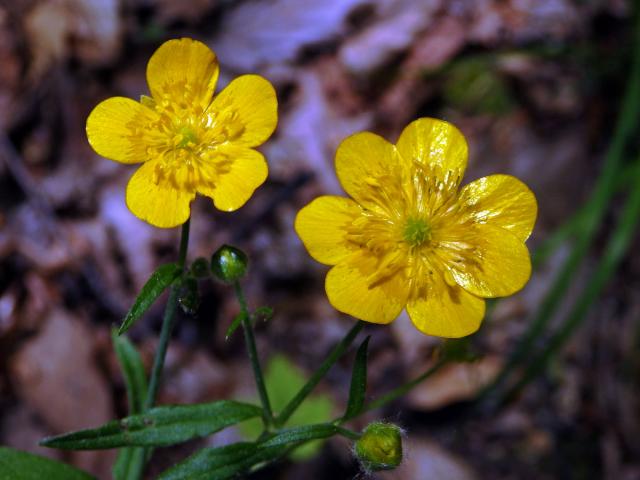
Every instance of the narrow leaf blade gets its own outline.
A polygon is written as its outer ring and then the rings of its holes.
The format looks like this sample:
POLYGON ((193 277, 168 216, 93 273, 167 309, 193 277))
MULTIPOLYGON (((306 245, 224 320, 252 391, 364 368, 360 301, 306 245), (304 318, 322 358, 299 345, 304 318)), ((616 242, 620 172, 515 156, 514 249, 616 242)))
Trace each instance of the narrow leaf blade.
POLYGON ((225 340, 229 340, 230 338, 242 323, 243 320, 245 316, 245 312, 239 312, 234 318, 227 331, 225 335, 225 340))
POLYGON ((224 400, 205 404, 168 406, 156 407, 142 414, 133 415, 120 420, 111 421, 98 428, 78 431, 44 439, 40 444, 43 446, 71 450, 83 450, 104 449, 131 446, 144 446, 151 447, 168 446, 194 438, 207 436, 229 426, 262 414, 261 408, 254 405, 233 401, 224 400))
POLYGON ((124 376, 129 406, 129 414, 135 414, 142 413, 144 409, 144 403, 147 391, 147 386, 146 373, 140 355, 133 344, 124 336, 118 336, 114 329, 112 333, 112 338, 114 349, 124 376))
POLYGON ((4 447, 0 447, 0 480, 95 480, 95 478, 87 473, 60 462, 36 455, 13 449, 4 447))
POLYGON ((159 480, 225 480, 246 472, 254 465, 272 460, 287 452, 289 448, 306 441, 327 438, 339 432, 339 427, 331 424, 316 424, 282 430, 265 441, 260 443, 252 443, 242 442, 215 448, 205 448, 160 475, 159 480))
POLYGON ((131 308, 125 317, 118 331, 118 335, 126 332, 151 306, 155 301, 172 282, 177 279, 181 273, 181 269, 177 264, 171 263, 162 265, 153 273, 142 289, 131 308))
POLYGON ((277 457, 286 450, 284 446, 261 447, 254 443, 242 442, 215 448, 205 448, 161 474, 157 480, 223 480, 236 477, 240 474, 246 472, 254 465, 277 457))
POLYGON ((141 476, 144 467, 146 451, 145 447, 127 447, 119 450, 117 458, 112 471, 114 480, 138 480, 141 476))
POLYGON ((356 416, 361 412, 365 402, 366 389, 367 385, 367 367, 368 347, 370 335, 361 344, 356 354, 351 380, 350 391, 347 407, 343 419, 347 420, 356 416))

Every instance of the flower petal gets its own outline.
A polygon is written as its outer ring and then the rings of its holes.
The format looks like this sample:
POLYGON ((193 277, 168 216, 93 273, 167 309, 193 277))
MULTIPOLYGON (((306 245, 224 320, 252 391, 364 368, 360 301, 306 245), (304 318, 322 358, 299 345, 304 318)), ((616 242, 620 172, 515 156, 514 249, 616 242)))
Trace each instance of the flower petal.
POLYGON ((150 161, 145 163, 133 174, 126 188, 126 203, 128 207, 135 216, 157 227, 170 228, 183 224, 190 217, 190 204, 196 193, 177 189, 168 181, 157 183, 155 172, 156 162, 150 161))
POLYGON ((439 167, 443 176, 451 171, 459 184, 467 167, 468 148, 467 143, 463 135, 454 125, 441 120, 430 118, 421 118, 409 124, 402 132, 396 145, 399 152, 404 162, 418 161, 431 168, 439 167))
POLYGON ((472 246, 470 253, 462 250, 460 255, 453 254, 450 258, 444 260, 456 283, 473 295, 486 298, 510 295, 522 289, 529 279, 531 274, 531 263, 528 249, 522 241, 507 230, 485 224, 467 228, 467 232, 463 241, 467 245, 472 246))
POLYGON ((460 201, 464 206, 466 213, 475 222, 503 228, 511 232, 523 242, 530 236, 537 216, 537 203, 533 192, 522 182, 513 176, 505 175, 493 175, 471 182, 460 190, 460 201))
POLYGON ((93 149, 101 156, 123 163, 138 163, 147 160, 146 146, 142 141, 142 136, 140 130, 141 126, 152 120, 156 113, 139 103, 131 99, 123 97, 112 97, 98 104, 92 111, 87 119, 86 128, 88 140, 93 149))
POLYGON ((407 311, 414 325, 423 333, 429 335, 448 338, 457 338, 469 335, 478 330, 485 313, 485 301, 469 293, 457 286, 448 286, 444 281, 430 290, 432 294, 426 298, 419 298, 408 303, 407 311))
POLYGON ((208 111, 212 113, 216 122, 223 125, 228 141, 234 144, 249 147, 254 147, 264 143, 271 135, 277 126, 277 100, 274 88, 269 81, 258 75, 243 75, 230 82, 214 99, 208 111))
POLYGON ((375 275, 377 262, 375 258, 358 253, 346 262, 336 265, 328 272, 325 283, 325 289, 330 303, 338 310, 354 317, 371 323, 386 324, 395 320, 405 306, 408 293, 407 280, 400 274, 396 274, 372 284, 371 277, 375 275))
POLYGON ((198 192, 213 199, 216 208, 223 211, 233 211, 238 209, 246 203, 258 187, 264 183, 268 174, 268 167, 264 157, 260 152, 252 149, 232 146, 221 149, 218 153, 227 157, 230 161, 228 171, 219 175, 214 187, 198 186, 198 192))
POLYGON ((158 102, 168 98, 170 101, 178 103, 183 102, 199 104, 204 111, 211 101, 218 77, 219 71, 218 61, 213 51, 204 43, 187 38, 168 40, 158 48, 149 60, 146 73, 147 81, 152 97, 158 102))
POLYGON ((334 265, 352 253, 354 249, 350 249, 345 238, 345 229, 357 216, 361 215, 361 209, 352 199, 336 196, 322 196, 317 198, 300 210, 296 217, 295 224, 295 229, 311 256, 319 262, 329 265, 334 265))
POLYGON ((402 176, 398 170, 400 163, 395 147, 380 136, 369 132, 360 132, 347 137, 338 147, 335 159, 336 174, 344 190, 361 205, 371 209, 387 208, 389 202, 380 196, 381 191, 400 188, 402 176))

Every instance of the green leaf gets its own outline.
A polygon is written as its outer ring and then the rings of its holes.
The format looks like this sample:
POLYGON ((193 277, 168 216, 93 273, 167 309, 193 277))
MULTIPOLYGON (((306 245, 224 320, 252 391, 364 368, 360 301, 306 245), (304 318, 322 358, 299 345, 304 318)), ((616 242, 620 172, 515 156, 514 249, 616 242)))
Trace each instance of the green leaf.
MULTIPOLYGON (((277 412, 283 409, 305 384, 307 379, 303 372, 282 355, 276 355, 269 361, 265 373, 265 381, 267 390, 273 410, 277 412)), ((329 396, 323 395, 310 395, 299 407, 287 422, 287 426, 296 426, 321 423, 330 420, 333 409, 333 404, 329 396)), ((290 458, 299 461, 308 459, 314 456, 322 446, 322 441, 306 443, 291 453, 290 458)), ((262 431, 262 423, 256 419, 240 424, 240 430, 249 439, 256 439, 262 431)))
POLYGON ((205 448, 161 474, 157 480, 222 480, 236 477, 239 474, 245 472, 255 465, 270 460, 279 456, 286 450, 286 446, 281 445, 262 447, 255 443, 242 442, 215 448, 205 448))
POLYGON ((136 414, 141 413, 144 409, 144 403, 147 391, 147 386, 146 373, 140 356, 134 345, 124 336, 119 336, 115 330, 112 331, 112 339, 116 355, 118 359, 125 381, 130 414, 136 414))
POLYGON ((47 447, 75 450, 105 449, 129 446, 167 446, 186 441, 193 438, 207 436, 231 425, 262 414, 262 410, 257 406, 239 402, 224 400, 206 404, 165 406, 154 408, 143 414, 132 415, 121 420, 112 421, 98 428, 78 431, 44 439, 40 444, 47 447))
POLYGON ((230 338, 237 329, 242 323, 245 313, 243 312, 239 312, 234 318, 227 331, 225 335, 225 340, 229 340, 230 338))
POLYGON ((176 263, 172 263, 162 265, 153 273, 142 289, 118 330, 118 335, 126 332, 151 306, 162 293, 168 287, 180 276, 182 270, 176 263))
POLYGON ((145 462, 146 448, 142 447, 127 447, 119 450, 117 458, 112 471, 114 480, 139 480, 144 467, 145 462))
MULTIPOLYGON (((114 328, 112 332, 112 339, 117 357, 124 376, 127 393, 130 414, 138 414, 143 412, 147 389, 147 383, 145 371, 140 355, 134 346, 126 336, 118 336, 114 328)), ((127 447, 120 450, 116 461, 113 467, 113 475, 115 480, 138 480, 144 467, 145 449, 140 447, 127 447)))
POLYGON ((95 480, 95 478, 88 474, 63 463, 39 456, 5 447, 0 447, 0 480, 95 480))
POLYGON ((221 447, 203 449, 160 475, 159 480, 224 480, 245 472, 257 464, 273 460, 298 443, 311 440, 324 439, 339 433, 343 429, 331 424, 317 424, 283 430, 263 442, 257 443, 242 442, 221 447))
POLYGON ((266 306, 260 306, 253 312, 252 317, 253 321, 256 322, 259 320, 266 321, 270 320, 273 316, 274 312, 272 307, 266 306))
POLYGON ((347 420, 356 416, 361 412, 364 405, 367 385, 367 367, 368 345, 371 336, 367 336, 358 349, 354 363, 352 374, 349 397, 347 407, 343 419, 347 420))

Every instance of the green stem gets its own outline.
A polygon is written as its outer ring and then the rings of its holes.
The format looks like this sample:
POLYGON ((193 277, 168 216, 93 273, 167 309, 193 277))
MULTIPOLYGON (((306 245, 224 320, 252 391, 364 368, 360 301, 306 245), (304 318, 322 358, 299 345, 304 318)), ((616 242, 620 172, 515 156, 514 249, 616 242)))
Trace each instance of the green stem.
MULTIPOLYGON (((155 402, 158 390, 170 337, 173 329, 178 300, 178 296, 180 288, 179 284, 174 284, 171 288, 168 300, 165 309, 159 342, 155 357, 146 398, 144 405, 145 410, 152 408, 155 402)), ((190 220, 187 220, 182 227, 178 263, 179 267, 183 269, 185 264, 189 238, 189 234, 190 220)))
POLYGON ((260 397, 263 410, 263 423, 266 430, 273 422, 273 415, 258 355, 252 326, 246 300, 239 281, 234 281, 234 287, 235 293, 241 308, 242 325, 244 332, 244 337, 258 392, 260 397))
POLYGON ((364 322, 358 321, 341 341, 334 348, 329 355, 317 370, 313 374, 308 381, 288 404, 284 408, 275 421, 276 426, 283 426, 290 417, 309 394, 322 379, 328 371, 335 363, 347 350, 358 334, 364 326, 364 322))
MULTIPOLYGON (((625 147, 635 127, 640 110, 640 24, 635 29, 636 38, 634 40, 635 49, 626 90, 612 140, 606 154, 603 171, 584 210, 589 212, 582 221, 582 233, 576 240, 575 247, 565 262, 543 301, 524 336, 494 381, 480 393, 484 396, 501 386, 518 364, 526 359, 531 349, 544 331, 572 282, 576 272, 586 256, 598 230, 617 185, 618 175, 625 147)), ((640 19, 640 15, 637 15, 636 22, 640 19)))
MULTIPOLYGON (((588 317, 588 311, 590 307, 600 294, 608 281, 615 271, 626 253, 635 233, 640 217, 640 188, 632 187, 623 212, 613 233, 604 251, 604 255, 589 282, 564 322, 539 355, 534 357, 520 379, 508 392, 505 396, 507 401, 513 399, 529 382, 533 378, 545 368, 549 361, 566 343, 574 332, 588 317)), ((636 186, 640 179, 640 159, 638 159, 635 172, 636 186)))
POLYGON ((373 401, 366 404, 363 408, 361 412, 362 413, 383 407, 384 406, 401 397, 435 373, 450 361, 442 359, 423 373, 414 379, 392 390, 386 394, 373 401))

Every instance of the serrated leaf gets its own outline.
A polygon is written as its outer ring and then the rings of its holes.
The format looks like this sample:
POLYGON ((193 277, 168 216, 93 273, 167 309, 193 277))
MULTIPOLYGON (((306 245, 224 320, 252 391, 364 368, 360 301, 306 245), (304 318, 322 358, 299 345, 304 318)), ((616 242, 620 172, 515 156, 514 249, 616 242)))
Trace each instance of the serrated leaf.
POLYGON ((338 433, 339 428, 331 424, 321 424, 317 425, 310 425, 283 430, 263 442, 257 443, 242 442, 221 447, 213 448, 205 448, 161 474, 158 480, 223 480, 231 478, 245 472, 255 465, 267 461, 273 460, 300 442, 327 438, 338 433))
POLYGON ((0 480, 95 480, 95 478, 87 473, 60 462, 33 454, 5 447, 0 447, 0 480))
POLYGON ((242 323, 244 316, 245 318, 245 313, 243 312, 239 312, 234 318, 227 331, 225 335, 225 340, 228 340, 242 323))
POLYGON ((154 272, 145 284, 130 310, 125 317, 118 331, 118 335, 126 332, 151 306, 162 293, 168 287, 178 278, 182 270, 177 264, 172 263, 162 265, 154 272))
POLYGON ((347 407, 343 419, 348 420, 358 415, 361 411, 364 405, 367 385, 367 367, 368 345, 371 336, 367 336, 360 346, 356 354, 352 374, 349 397, 347 407))
POLYGON ((144 413, 109 422, 99 428, 83 430, 44 439, 40 444, 47 447, 72 450, 103 449, 132 446, 146 446, 151 447, 168 446, 194 438, 207 436, 231 425, 262 414, 262 409, 254 405, 233 401, 223 400, 206 404, 167 406, 156 407, 144 413))
POLYGON ((117 458, 112 470, 114 480, 139 480, 144 467, 147 448, 141 447, 126 447, 119 450, 117 458))
POLYGON ((112 339, 116 355, 124 377, 129 407, 129 414, 136 414, 141 413, 144 409, 144 403, 147 391, 147 386, 146 373, 140 356, 134 345, 124 336, 118 336, 114 329, 112 333, 112 339))

